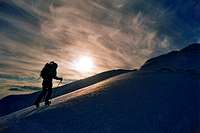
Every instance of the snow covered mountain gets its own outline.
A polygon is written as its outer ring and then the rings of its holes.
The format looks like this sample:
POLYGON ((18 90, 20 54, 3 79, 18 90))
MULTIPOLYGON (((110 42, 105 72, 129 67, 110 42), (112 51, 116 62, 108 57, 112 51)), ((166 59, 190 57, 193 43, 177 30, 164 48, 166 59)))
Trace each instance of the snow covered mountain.
POLYGON ((163 55, 160 56, 149 60, 141 67, 141 70, 163 70, 180 71, 196 71, 200 72, 200 44, 196 43, 194 43, 185 48, 179 51, 173 51, 167 54, 163 55))
MULTIPOLYGON (((186 48, 177 52, 173 52, 150 60, 138 71, 132 71, 118 75, 112 76, 112 77, 78 89, 69 93, 63 93, 59 97, 55 97, 52 101, 52 106, 48 107, 43 107, 36 109, 32 106, 20 110, 0 117, 0 132, 15 133, 27 132, 32 133, 36 132, 49 133, 63 133, 67 132, 74 133, 81 133, 85 132, 90 133, 111 133, 115 132, 119 133, 123 132, 130 133, 200 133, 200 96, 200 79, 198 74, 187 70, 193 70, 196 72, 199 68, 199 44, 194 44, 186 48), (187 66, 187 60, 189 64, 187 66)), ((64 87, 59 90, 65 90, 64 87)))

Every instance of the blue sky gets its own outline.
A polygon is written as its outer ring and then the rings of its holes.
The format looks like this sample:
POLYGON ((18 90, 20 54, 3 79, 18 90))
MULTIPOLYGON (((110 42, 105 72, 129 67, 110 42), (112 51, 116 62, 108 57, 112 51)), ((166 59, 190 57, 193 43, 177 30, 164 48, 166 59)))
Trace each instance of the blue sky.
POLYGON ((46 62, 53 60, 59 64, 59 74, 68 81, 79 79, 103 71, 117 68, 132 69, 140 67, 147 59, 166 53, 172 50, 183 48, 191 43, 199 41, 200 19, 200 3, 196 0, 162 0, 158 1, 154 0, 149 1, 139 0, 1 0, 0 4, 0 79, 1 85, 32 85, 37 78, 41 69, 46 62), (73 62, 82 56, 88 56, 92 58, 96 67, 90 73, 86 74, 81 73, 73 68, 73 62))

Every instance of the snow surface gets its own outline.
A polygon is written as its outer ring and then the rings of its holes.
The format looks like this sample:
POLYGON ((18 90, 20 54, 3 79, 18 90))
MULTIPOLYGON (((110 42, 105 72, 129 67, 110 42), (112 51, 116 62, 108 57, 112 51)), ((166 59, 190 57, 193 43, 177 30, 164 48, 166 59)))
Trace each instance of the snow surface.
POLYGON ((13 133, 29 132, 30 133, 38 132, 47 133, 51 132, 56 133, 68 132, 73 133, 83 132, 92 133, 101 132, 110 133, 114 132, 147 133, 191 133, 198 129, 199 115, 199 83, 194 76, 187 73, 174 73, 164 72, 160 73, 150 72, 130 72, 130 73, 115 77, 85 88, 73 92, 54 99, 53 100, 53 105, 47 108, 43 107, 41 109, 35 110, 31 107, 24 109, 1 118, 2 131, 13 133))

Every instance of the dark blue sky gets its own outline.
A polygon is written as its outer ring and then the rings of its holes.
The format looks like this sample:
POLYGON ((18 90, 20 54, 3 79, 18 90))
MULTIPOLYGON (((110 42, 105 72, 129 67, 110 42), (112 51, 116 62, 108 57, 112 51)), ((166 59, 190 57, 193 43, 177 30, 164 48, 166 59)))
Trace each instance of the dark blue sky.
POLYGON ((47 61, 55 60, 59 65, 59 72, 65 79, 70 80, 77 79, 109 69, 120 68, 130 69, 139 67, 149 58, 163 54, 169 51, 182 48, 193 42, 199 42, 200 18, 200 3, 196 0, 152 0, 150 1, 138 0, 53 0, 2 0, 0 3, 0 63, 0 80, 5 84, 19 84, 19 80, 21 84, 26 84, 30 83, 32 79, 38 77, 40 70, 47 61), (74 68, 74 63, 80 58, 85 56, 89 57, 93 60, 95 67, 91 72, 85 73, 81 73, 74 68))

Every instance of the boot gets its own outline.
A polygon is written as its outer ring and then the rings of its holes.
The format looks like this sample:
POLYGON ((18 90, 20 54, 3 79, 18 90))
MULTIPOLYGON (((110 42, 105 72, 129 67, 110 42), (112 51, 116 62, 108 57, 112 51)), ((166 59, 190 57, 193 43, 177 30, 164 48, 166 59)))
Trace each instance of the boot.
POLYGON ((49 106, 51 103, 51 101, 45 101, 45 105, 49 106))
POLYGON ((38 103, 34 103, 34 105, 37 107, 35 108, 39 108, 40 104, 38 103))

